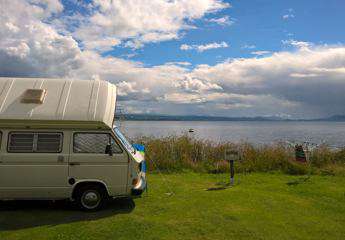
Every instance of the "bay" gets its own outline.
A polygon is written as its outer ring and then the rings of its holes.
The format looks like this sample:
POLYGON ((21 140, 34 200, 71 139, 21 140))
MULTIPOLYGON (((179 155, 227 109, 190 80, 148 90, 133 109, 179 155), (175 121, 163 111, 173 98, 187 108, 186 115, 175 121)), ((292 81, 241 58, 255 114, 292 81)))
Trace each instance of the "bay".
POLYGON ((256 145, 267 144, 271 144, 279 141, 302 142, 306 141, 318 144, 326 144, 331 147, 341 147, 345 146, 345 122, 339 122, 287 121, 123 121, 116 123, 124 133, 127 136, 132 139, 142 136, 162 137, 171 136, 178 136, 184 134, 188 134, 192 137, 217 142, 248 142, 256 145), (194 133, 189 133, 189 129, 193 129, 194 133))

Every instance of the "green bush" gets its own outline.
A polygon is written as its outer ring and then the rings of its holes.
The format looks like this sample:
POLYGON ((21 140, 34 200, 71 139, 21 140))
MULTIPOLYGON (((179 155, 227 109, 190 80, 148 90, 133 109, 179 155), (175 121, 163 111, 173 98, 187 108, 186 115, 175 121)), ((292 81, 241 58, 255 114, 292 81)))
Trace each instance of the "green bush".
POLYGON ((148 162, 148 171, 154 171, 159 170, 165 172, 179 172, 185 170, 191 170, 196 172, 219 173, 224 173, 229 171, 229 164, 225 159, 225 149, 237 149, 240 153, 240 161, 235 163, 235 170, 238 172, 258 172, 281 171, 285 173, 294 175, 307 174, 309 170, 314 173, 334 175, 345 173, 345 148, 338 151, 332 151, 324 145, 314 150, 310 155, 311 165, 303 163, 296 162, 294 150, 292 147, 279 143, 270 145, 256 146, 244 142, 235 144, 230 142, 218 143, 193 138, 187 135, 179 136, 171 136, 162 138, 146 137, 140 137, 134 141, 146 145, 146 158, 148 162))
POLYGON ((284 173, 292 175, 304 175, 308 173, 310 171, 311 173, 311 170, 309 170, 309 166, 306 164, 290 161, 288 161, 286 165, 282 170, 284 173))

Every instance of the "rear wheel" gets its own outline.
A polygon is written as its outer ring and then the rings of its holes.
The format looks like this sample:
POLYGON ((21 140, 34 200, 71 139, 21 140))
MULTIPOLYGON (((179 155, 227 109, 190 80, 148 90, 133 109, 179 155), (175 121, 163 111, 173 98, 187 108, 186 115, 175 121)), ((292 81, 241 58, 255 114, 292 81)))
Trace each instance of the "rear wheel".
POLYGON ((76 198, 77 203, 80 209, 86 211, 95 211, 100 209, 103 207, 107 197, 107 194, 104 188, 101 187, 96 185, 87 185, 80 188, 77 193, 76 198))

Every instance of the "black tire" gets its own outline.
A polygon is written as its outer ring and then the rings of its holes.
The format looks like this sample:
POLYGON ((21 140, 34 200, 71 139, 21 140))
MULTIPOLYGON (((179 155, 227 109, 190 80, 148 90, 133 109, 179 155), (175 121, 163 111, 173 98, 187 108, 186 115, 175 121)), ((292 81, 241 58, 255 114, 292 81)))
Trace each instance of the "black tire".
POLYGON ((91 184, 80 187, 77 191, 76 196, 76 204, 77 202, 79 208, 84 211, 96 211, 104 207, 107 197, 108 196, 104 188, 97 185, 94 185, 91 184))

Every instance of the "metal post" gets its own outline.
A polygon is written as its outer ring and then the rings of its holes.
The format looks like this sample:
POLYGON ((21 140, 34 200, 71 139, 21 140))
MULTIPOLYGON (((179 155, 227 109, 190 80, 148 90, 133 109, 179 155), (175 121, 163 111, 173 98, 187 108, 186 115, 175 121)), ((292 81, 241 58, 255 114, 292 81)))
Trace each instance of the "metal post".
POLYGON ((229 163, 230 161, 230 185, 233 185, 234 183, 234 160, 230 160, 229 163))
POLYGON ((235 175, 234 166, 234 161, 238 161, 239 159, 239 152, 237 150, 231 149, 226 149, 225 152, 225 160, 229 161, 230 167, 230 185, 234 185, 234 173, 235 175))

